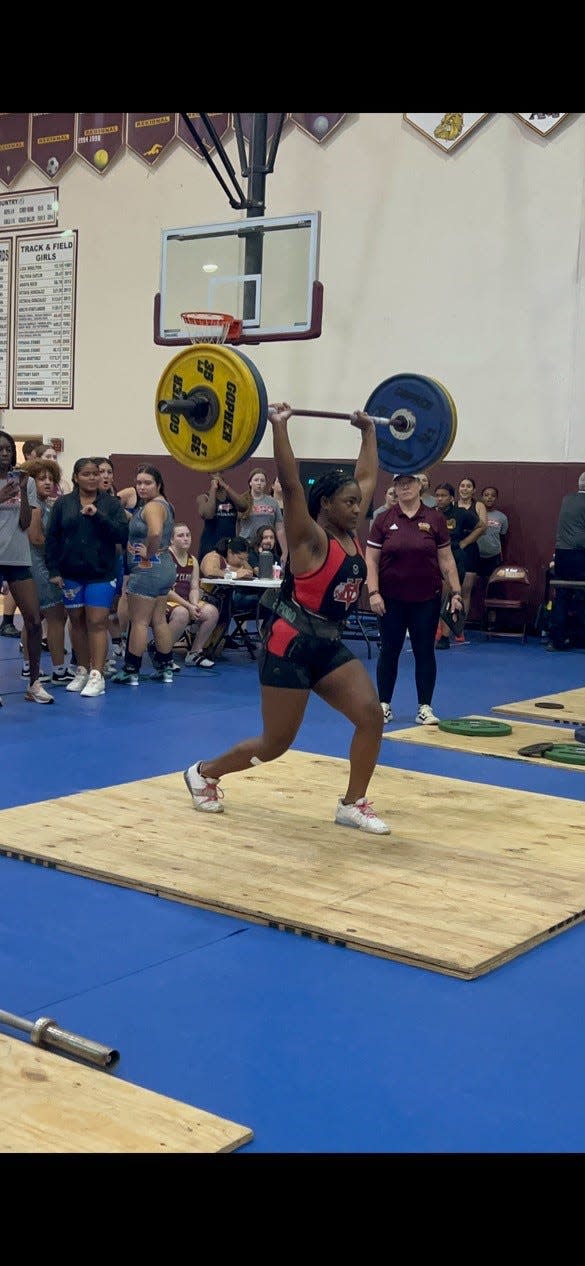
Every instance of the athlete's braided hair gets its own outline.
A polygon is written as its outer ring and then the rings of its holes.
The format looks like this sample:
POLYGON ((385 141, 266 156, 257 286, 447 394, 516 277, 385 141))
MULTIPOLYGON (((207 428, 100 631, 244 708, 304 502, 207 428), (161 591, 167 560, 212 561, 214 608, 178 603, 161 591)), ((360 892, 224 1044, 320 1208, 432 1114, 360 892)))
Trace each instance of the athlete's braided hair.
POLYGON ((350 475, 340 469, 333 469, 322 475, 310 489, 308 497, 308 507, 311 517, 316 520, 320 512, 322 498, 333 496, 340 488, 356 482, 354 475, 350 475))

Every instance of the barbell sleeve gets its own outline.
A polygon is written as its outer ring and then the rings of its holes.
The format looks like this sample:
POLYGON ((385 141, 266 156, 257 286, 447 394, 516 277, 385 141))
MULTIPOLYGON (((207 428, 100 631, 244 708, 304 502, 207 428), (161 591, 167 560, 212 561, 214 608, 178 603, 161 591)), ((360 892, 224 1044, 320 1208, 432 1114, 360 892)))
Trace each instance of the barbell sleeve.
POLYGON ((0 1011, 0 1024, 28 1033, 33 1045, 56 1050, 102 1068, 111 1070, 119 1062, 120 1056, 118 1051, 87 1038, 60 1028, 52 1018, 42 1017, 33 1022, 4 1011, 0 1011))

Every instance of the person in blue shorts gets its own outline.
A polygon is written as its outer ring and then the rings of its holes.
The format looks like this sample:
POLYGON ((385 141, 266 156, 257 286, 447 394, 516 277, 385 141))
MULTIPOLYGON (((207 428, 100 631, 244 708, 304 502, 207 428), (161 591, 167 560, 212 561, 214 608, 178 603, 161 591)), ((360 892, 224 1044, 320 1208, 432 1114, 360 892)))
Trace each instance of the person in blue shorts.
POLYGON ((116 589, 117 563, 117 545, 125 546, 128 538, 128 518, 118 499, 100 490, 99 464, 92 458, 79 458, 73 468, 73 491, 58 498, 49 517, 45 540, 45 561, 50 581, 62 589, 65 608, 70 619, 72 643, 78 667, 75 676, 65 689, 86 697, 94 697, 103 694, 105 689, 104 668, 108 647, 108 630, 109 616, 116 589))

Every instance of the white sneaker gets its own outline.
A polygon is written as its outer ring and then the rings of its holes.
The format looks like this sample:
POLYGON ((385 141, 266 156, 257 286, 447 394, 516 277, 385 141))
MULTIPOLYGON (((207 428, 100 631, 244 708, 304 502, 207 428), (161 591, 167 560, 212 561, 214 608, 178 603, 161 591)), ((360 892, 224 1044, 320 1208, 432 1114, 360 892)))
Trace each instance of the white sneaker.
POLYGON ((185 770, 183 774, 184 780, 192 796, 194 808, 207 812, 223 812, 224 808, 218 798, 223 796, 223 791, 219 788, 217 779, 206 778, 199 773, 199 762, 185 770))
POLYGON ((352 827, 371 833, 382 834, 390 834, 390 828, 384 821, 377 817, 373 811, 372 804, 362 797, 353 804, 344 804, 341 798, 338 802, 335 818, 336 824, 352 827))
POLYGON ((72 681, 70 681, 66 688, 67 691, 80 693, 84 689, 89 677, 89 671, 85 668, 79 665, 76 670, 75 675, 72 681))
POLYGON ((80 692, 81 696, 86 697, 95 697, 105 693, 105 679, 100 670, 92 669, 89 674, 87 681, 85 685, 80 692))
POLYGON ((206 669, 214 668, 215 662, 207 657, 203 651, 197 652, 191 651, 185 658, 185 666, 195 666, 206 669))
POLYGON ((415 718, 416 724, 427 725, 435 725, 439 723, 439 719, 434 714, 430 705, 420 705, 415 718))
POLYGON ((393 717, 392 710, 390 704, 385 702, 381 702, 380 706, 382 711, 383 717, 384 722, 388 722, 392 721, 393 717))
POLYGON ((41 704, 50 704, 54 703, 53 696, 46 691, 38 678, 33 684, 29 686, 25 693, 25 700, 41 704))

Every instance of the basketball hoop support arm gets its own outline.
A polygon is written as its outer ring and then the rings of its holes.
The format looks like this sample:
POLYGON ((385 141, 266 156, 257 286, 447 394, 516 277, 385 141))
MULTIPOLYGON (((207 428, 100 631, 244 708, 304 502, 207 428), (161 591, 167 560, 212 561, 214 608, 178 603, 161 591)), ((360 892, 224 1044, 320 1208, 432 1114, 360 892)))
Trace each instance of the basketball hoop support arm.
POLYGON ((200 113, 199 117, 235 190, 237 198, 233 196, 223 176, 186 113, 180 116, 188 129, 199 151, 227 196, 230 204, 234 209, 246 211, 248 216, 265 215, 265 177, 273 171, 286 114, 280 114, 279 121, 271 140, 269 153, 267 157, 267 137, 268 115, 260 113, 253 114, 249 158, 246 154, 245 142, 240 113, 233 115, 235 131, 242 176, 249 179, 247 198, 239 183, 235 171, 209 114, 200 113))

